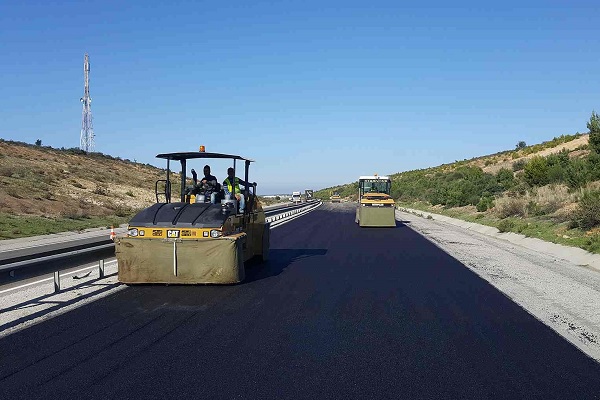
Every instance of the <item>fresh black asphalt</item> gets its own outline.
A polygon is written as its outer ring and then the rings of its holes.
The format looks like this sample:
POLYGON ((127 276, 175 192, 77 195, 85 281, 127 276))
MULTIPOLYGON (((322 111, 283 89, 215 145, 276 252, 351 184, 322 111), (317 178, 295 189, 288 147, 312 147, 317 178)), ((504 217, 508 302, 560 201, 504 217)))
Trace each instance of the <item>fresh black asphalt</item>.
POLYGON ((230 286, 133 286, 95 302, 0 339, 0 399, 32 398, 131 399, 153 398, 260 399, 300 398, 415 399, 421 398, 466 399, 583 399, 600 398, 600 366, 475 274, 400 221, 395 228, 360 228, 355 225, 352 204, 327 205, 271 231, 271 258, 267 264, 255 263, 247 267, 247 282, 230 286))

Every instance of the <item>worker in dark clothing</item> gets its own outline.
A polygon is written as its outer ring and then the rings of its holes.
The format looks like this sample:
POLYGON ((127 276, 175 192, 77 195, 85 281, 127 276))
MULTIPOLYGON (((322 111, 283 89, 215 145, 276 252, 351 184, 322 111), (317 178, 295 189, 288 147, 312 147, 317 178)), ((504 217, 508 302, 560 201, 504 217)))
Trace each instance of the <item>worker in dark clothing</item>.
POLYGON ((198 184, 206 197, 210 196, 211 203, 216 204, 216 200, 219 189, 217 178, 211 174, 211 170, 209 165, 205 165, 203 170, 204 176, 198 184))

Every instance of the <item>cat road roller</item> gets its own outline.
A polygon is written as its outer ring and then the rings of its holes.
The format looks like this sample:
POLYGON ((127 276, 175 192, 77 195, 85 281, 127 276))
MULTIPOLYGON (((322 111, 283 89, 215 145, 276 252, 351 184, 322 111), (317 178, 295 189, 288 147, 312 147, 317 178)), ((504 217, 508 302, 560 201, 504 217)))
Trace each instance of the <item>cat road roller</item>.
POLYGON ((340 203, 341 201, 341 197, 337 191, 336 192, 332 192, 332 195, 330 197, 331 202, 334 203, 340 203))
POLYGON ((386 176, 359 176, 359 185, 358 202, 355 221, 361 227, 396 227, 395 214, 395 201, 390 197, 391 189, 391 180, 386 176))
POLYGON ((157 181, 155 185, 156 203, 140 212, 130 220, 127 235, 115 239, 116 256, 118 263, 118 278, 120 282, 128 284, 158 283, 169 284, 229 284, 241 282, 245 277, 244 262, 255 256, 267 260, 269 251, 269 224, 265 223, 265 214, 256 195, 256 183, 248 183, 249 167, 252 161, 235 155, 204 152, 202 145, 199 152, 160 153, 156 158, 167 159, 166 179, 157 181), (196 172, 192 169, 193 183, 188 186, 186 175, 189 160, 200 161, 197 168, 201 169, 207 159, 231 159, 236 183, 228 186, 229 194, 225 195, 224 188, 217 181, 207 182, 203 179, 199 181, 196 172), (180 193, 175 202, 171 202, 172 178, 180 181, 180 193), (238 179, 236 173, 236 162, 244 165, 244 182, 238 179), (171 172, 171 161, 179 161, 181 168, 179 176, 171 172), (237 200, 241 194, 245 198, 245 208, 241 211, 237 200))

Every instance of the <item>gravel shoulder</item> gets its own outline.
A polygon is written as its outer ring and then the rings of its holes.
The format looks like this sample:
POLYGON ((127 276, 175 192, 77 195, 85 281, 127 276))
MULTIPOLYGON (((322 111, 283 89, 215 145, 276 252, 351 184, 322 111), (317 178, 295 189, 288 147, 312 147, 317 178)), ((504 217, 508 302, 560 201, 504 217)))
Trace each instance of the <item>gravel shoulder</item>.
POLYGON ((110 295, 127 287, 119 283, 117 277, 117 261, 113 259, 105 263, 105 278, 98 278, 97 263, 84 265, 90 268, 84 271, 65 272, 61 273, 61 291, 55 294, 54 290, 53 277, 39 277, 31 279, 32 283, 10 288, 0 287, 0 338, 12 334, 36 324, 41 323, 89 303, 110 295))
POLYGON ((502 292, 538 319, 550 327, 596 361, 600 361, 600 272, 597 268, 597 258, 583 254, 585 261, 574 254, 572 249, 550 243, 524 240, 513 235, 500 234, 493 228, 485 227, 475 229, 461 221, 438 215, 425 213, 423 217, 402 211, 396 211, 396 218, 424 236, 502 292))

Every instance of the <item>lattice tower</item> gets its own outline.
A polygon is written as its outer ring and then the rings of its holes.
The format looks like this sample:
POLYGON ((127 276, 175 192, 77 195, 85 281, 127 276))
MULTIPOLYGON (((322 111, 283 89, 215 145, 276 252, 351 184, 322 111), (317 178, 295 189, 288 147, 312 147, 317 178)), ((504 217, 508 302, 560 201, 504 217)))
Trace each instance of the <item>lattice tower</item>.
POLYGON ((91 104, 92 99, 89 94, 89 77, 90 67, 88 54, 86 53, 84 57, 84 95, 80 100, 83 104, 81 132, 80 137, 80 149, 88 152, 92 152, 94 148, 94 135, 92 119, 91 104))

